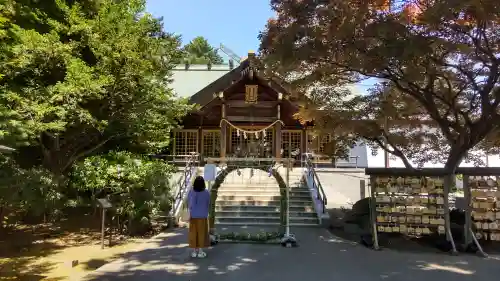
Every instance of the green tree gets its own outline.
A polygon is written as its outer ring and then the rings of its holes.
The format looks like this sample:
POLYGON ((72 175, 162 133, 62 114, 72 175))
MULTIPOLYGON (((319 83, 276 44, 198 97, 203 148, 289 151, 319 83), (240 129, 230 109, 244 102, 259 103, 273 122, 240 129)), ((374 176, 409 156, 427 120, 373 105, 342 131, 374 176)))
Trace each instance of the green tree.
POLYGON ((162 22, 145 12, 145 0, 114 1, 110 0, 92 1, 49 0, 45 1, 19 1, 7 0, 1 10, 3 30, 7 37, 0 46, 0 71, 3 75, 0 81, 0 128, 4 137, 11 136, 21 140, 20 156, 28 155, 30 159, 39 159, 41 164, 57 177, 64 175, 75 162, 102 149, 111 141, 125 140, 139 142, 145 150, 154 152, 167 145, 170 131, 189 108, 185 100, 178 100, 168 87, 171 69, 182 56, 179 39, 163 31, 162 22))
POLYGON ((209 64, 207 63, 216 64, 222 64, 224 59, 220 56, 215 48, 209 44, 207 40, 203 36, 198 36, 192 40, 187 44, 183 48, 185 54, 185 58, 188 63, 193 64, 209 64))

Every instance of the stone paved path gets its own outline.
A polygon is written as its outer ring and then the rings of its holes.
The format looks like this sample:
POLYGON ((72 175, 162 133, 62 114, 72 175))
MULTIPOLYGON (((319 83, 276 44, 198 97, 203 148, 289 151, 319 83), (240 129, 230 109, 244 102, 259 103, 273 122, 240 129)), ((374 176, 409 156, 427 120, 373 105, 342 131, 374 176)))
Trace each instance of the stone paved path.
POLYGON ((104 266, 89 276, 84 280, 103 281, 136 281, 140 280, 153 281, 157 280, 168 281, 276 281, 280 280, 293 281, 367 281, 380 280, 411 281, 415 280, 426 281, 448 280, 459 281, 472 280, 476 281, 497 280, 500 276, 500 259, 492 258, 487 259, 463 255, 454 257, 444 254, 406 253, 388 250, 377 252, 331 236, 325 229, 297 229, 295 233, 300 241, 300 248, 284 248, 272 245, 228 244, 221 244, 208 251, 209 256, 205 259, 194 259, 189 257, 186 241, 186 229, 179 229, 171 233, 166 233, 147 243, 140 249, 126 255, 121 259, 104 266))

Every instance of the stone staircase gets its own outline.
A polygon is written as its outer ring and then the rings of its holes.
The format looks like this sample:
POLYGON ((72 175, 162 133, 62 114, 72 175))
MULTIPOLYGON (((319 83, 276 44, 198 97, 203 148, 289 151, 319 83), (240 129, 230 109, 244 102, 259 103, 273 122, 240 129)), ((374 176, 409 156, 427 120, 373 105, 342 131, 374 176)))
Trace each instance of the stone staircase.
MULTIPOLYGON (((250 173, 250 169, 241 169, 241 176, 234 172, 230 173, 219 189, 215 209, 216 213, 215 222, 217 227, 242 226, 254 226, 271 227, 280 225, 280 192, 279 187, 274 177, 269 177, 266 172, 255 169, 251 178, 250 173)), ((297 168, 290 172, 290 226, 319 226, 319 220, 313 205, 309 190, 301 184, 301 170, 297 168)), ((285 180, 285 172, 284 170, 279 172, 285 180)))

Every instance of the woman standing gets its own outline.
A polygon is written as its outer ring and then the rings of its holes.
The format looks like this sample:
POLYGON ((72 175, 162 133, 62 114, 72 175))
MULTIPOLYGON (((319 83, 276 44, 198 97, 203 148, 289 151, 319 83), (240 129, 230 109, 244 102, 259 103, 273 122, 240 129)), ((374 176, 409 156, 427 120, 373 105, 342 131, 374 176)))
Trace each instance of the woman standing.
POLYGON ((207 256, 203 249, 208 247, 210 242, 208 228, 208 218, 210 202, 210 194, 205 185, 205 179, 201 176, 197 176, 194 181, 193 187, 188 196, 188 206, 190 214, 189 233, 189 247, 194 250, 191 255, 193 257, 203 258, 207 256))

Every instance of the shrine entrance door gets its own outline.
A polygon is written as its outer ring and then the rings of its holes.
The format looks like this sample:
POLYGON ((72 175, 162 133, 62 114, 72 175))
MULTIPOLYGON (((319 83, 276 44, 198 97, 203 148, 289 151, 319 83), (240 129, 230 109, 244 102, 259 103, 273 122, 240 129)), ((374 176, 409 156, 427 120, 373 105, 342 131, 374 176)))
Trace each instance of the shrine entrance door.
POLYGON ((229 147, 230 155, 233 157, 246 157, 269 158, 274 157, 274 143, 275 139, 274 128, 271 128, 261 131, 265 127, 247 126, 243 126, 239 128, 245 131, 241 131, 235 128, 231 127, 231 139, 229 147))

